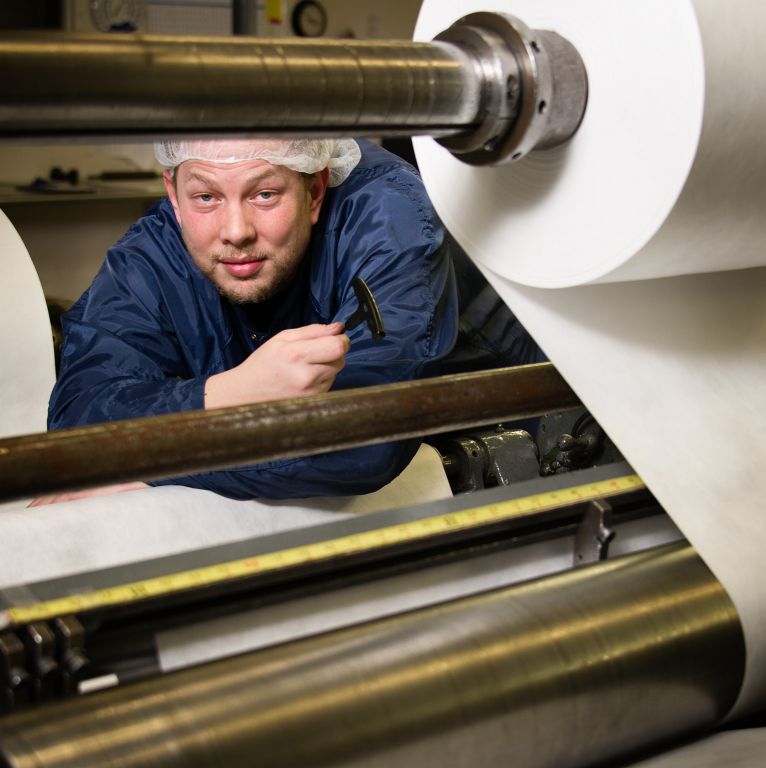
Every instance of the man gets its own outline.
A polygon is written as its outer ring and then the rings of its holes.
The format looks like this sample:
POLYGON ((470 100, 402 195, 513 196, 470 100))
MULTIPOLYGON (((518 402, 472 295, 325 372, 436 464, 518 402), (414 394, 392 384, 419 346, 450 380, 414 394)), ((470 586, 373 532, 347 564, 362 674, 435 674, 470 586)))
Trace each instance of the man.
MULTIPOLYGON (((216 408, 415 378, 436 372, 435 363, 453 348, 458 328, 456 292, 449 251, 452 247, 413 168, 370 142, 337 141, 241 140, 161 143, 156 147, 168 196, 137 222, 109 253, 94 282, 66 316, 59 377, 49 404, 50 429, 203 408, 216 408), (388 335, 376 343, 363 325, 346 334, 343 325, 357 306, 351 280, 362 276, 377 300, 388 335)), ((236 498, 359 494, 377 489, 395 477, 413 457, 418 441, 405 441, 158 481, 207 489, 236 498)), ((129 484, 106 490, 126 490, 143 484, 129 484)))

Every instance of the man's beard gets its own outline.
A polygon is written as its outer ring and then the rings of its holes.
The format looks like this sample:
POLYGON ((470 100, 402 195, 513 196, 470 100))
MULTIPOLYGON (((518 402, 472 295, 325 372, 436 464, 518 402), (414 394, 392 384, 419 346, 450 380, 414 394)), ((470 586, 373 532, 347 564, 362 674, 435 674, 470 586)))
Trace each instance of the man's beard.
POLYGON ((251 278, 242 279, 236 283, 236 290, 221 284, 215 279, 215 271, 221 260, 231 257, 224 254, 214 254, 209 261, 210 265, 209 269, 203 270, 203 274, 212 282, 221 296, 233 304, 244 305, 261 303, 281 293, 288 287, 297 271, 299 260, 288 268, 283 264, 278 264, 272 259, 270 254, 264 252, 253 255, 245 254, 238 250, 235 255, 240 258, 245 255, 251 258, 264 261, 278 267, 273 274, 274 279, 269 284, 264 284, 260 272, 251 278))

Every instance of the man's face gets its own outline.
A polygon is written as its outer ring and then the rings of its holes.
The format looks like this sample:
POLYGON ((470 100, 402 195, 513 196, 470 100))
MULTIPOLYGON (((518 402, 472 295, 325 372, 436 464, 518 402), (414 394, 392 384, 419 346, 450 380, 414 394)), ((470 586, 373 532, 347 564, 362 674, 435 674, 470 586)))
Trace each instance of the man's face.
POLYGON ((165 173, 165 185, 192 259, 223 296, 236 303, 256 303, 275 295, 290 283, 307 248, 311 227, 317 221, 327 182, 327 171, 321 172, 308 179, 295 171, 260 160, 226 164, 189 160, 176 169, 175 182, 165 173))

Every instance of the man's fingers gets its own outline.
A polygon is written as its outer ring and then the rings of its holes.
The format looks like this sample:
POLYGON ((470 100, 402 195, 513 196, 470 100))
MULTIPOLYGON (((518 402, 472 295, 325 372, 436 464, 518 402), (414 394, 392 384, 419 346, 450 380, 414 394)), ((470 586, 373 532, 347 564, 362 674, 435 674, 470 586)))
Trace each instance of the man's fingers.
POLYGON ((324 337, 330 337, 339 335, 343 333, 344 327, 343 323, 338 322, 327 324, 313 324, 296 328, 287 329, 280 332, 274 336, 274 339, 280 339, 284 341, 293 341, 306 340, 324 337))
POLYGON ((29 503, 26 507, 33 507, 70 501, 127 491, 140 489, 148 487, 146 483, 137 481, 74 491, 64 492, 36 498, 29 503))
POLYGON ((311 340, 303 347, 301 356, 303 361, 310 364, 329 364, 340 362, 342 367, 343 360, 350 347, 350 339, 344 334, 342 335, 321 337, 311 340))
POLYGON ((326 325, 316 324, 285 330, 277 334, 265 344, 272 345, 285 345, 284 349, 288 352, 288 358, 294 362, 317 364, 329 363, 343 358, 350 348, 350 339, 343 331, 344 327, 343 323, 338 322, 326 325))

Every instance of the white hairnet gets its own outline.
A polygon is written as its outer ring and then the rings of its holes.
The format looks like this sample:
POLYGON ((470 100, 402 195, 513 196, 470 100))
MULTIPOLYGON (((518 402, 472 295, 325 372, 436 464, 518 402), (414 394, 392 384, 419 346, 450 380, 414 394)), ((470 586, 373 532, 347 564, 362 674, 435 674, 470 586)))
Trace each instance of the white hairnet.
POLYGON ((281 165, 302 173, 313 173, 329 168, 329 187, 337 186, 343 182, 360 160, 361 153, 356 141, 349 139, 246 139, 227 140, 182 140, 157 142, 154 146, 155 156, 161 166, 173 169, 186 160, 198 160, 216 163, 235 163, 250 160, 263 160, 275 165, 281 165))

